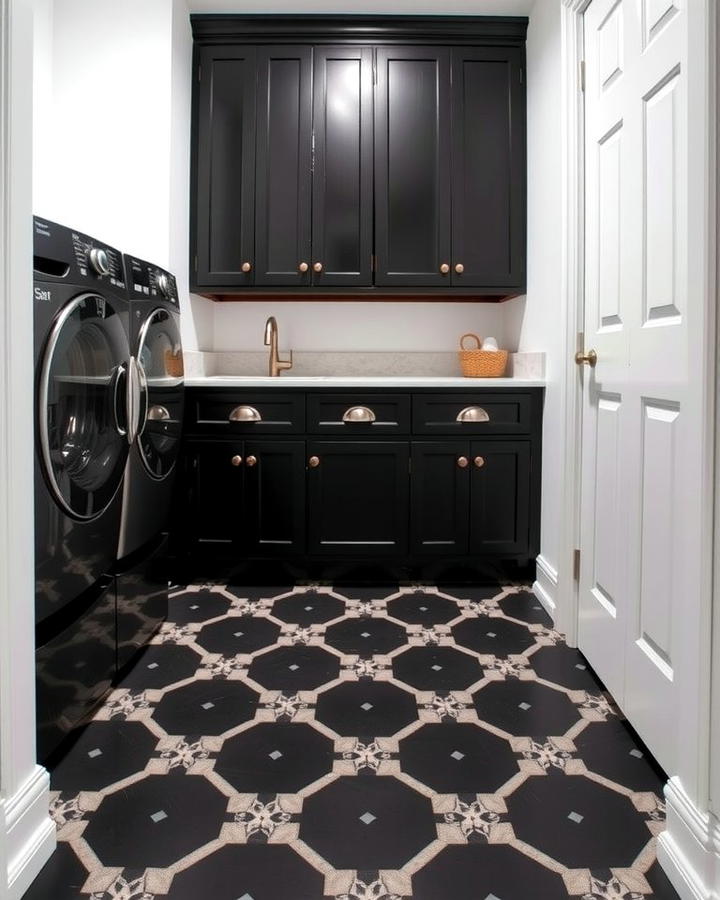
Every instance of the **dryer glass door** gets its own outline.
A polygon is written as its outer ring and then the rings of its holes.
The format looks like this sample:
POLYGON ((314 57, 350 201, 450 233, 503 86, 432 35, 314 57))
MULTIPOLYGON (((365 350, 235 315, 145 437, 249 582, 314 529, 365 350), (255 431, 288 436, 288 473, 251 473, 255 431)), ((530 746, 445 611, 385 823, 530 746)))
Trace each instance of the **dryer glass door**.
POLYGON ((87 293, 75 297, 57 315, 50 332, 39 372, 38 393, 38 436, 46 480, 56 501, 65 512, 78 519, 91 520, 102 514, 110 504, 121 484, 128 451, 127 436, 127 364, 129 348, 125 327, 112 301, 99 295, 87 293))
POLYGON ((146 400, 142 407, 138 445, 143 464, 152 478, 159 480, 166 478, 173 469, 179 453, 182 422, 184 386, 179 318, 176 314, 164 308, 157 307, 149 315, 141 328, 138 351, 138 358, 145 383, 144 393, 146 400))

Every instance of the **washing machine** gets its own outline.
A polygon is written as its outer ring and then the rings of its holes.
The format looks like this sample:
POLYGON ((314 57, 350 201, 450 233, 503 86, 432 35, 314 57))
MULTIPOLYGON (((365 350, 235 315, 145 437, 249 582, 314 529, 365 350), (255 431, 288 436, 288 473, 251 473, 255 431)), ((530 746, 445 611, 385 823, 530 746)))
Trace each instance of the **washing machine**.
POLYGON ((175 277, 158 266, 126 254, 124 265, 130 308, 130 329, 131 349, 136 362, 139 392, 136 405, 139 412, 137 435, 128 455, 123 490, 123 501, 117 559, 118 665, 122 669, 147 642, 167 614, 168 576, 165 566, 167 539, 166 531, 181 440, 184 397, 184 383, 178 293, 175 277))
POLYGON ((35 465, 35 527, 38 756, 44 761, 108 690, 116 674, 116 601, 112 574, 120 528, 124 475, 130 448, 138 428, 138 376, 130 353, 129 314, 122 255, 118 250, 83 233, 37 217, 34 221, 34 330, 36 430, 35 465))

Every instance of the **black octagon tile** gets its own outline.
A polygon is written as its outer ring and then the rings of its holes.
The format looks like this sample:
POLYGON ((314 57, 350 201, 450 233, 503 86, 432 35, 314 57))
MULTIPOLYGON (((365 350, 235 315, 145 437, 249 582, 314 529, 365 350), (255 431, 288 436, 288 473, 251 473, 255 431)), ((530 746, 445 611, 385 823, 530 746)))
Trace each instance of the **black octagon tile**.
POLYGON ((609 717, 607 722, 591 722, 575 740, 579 756, 585 763, 588 769, 630 789, 639 792, 653 792, 661 798, 666 779, 654 762, 646 748, 633 735, 626 724, 614 717, 609 717))
POLYGON ((365 601, 382 600, 397 593, 400 586, 396 583, 385 583, 370 585, 357 585, 340 582, 336 582, 333 586, 333 590, 337 593, 348 599, 360 601, 365 601))
POLYGON ((459 616, 461 610, 453 601, 435 594, 421 591, 401 595, 389 601, 387 605, 388 614, 401 621, 411 624, 420 624, 427 627, 437 624, 444 624, 459 616))
POLYGON ((168 693, 159 702, 152 717, 168 734, 183 736, 191 735, 208 736, 219 735, 254 717, 258 695, 246 685, 237 681, 213 680, 200 680, 168 693))
POLYGON ((132 667, 122 680, 118 686, 134 690, 161 689, 179 681, 192 677, 201 665, 201 660, 197 652, 185 645, 164 644, 150 646, 138 656, 132 667))
POLYGON ((438 793, 493 793, 518 772, 517 760, 508 742, 471 723, 427 724, 400 742, 400 758, 402 770, 438 793))
POLYGON ((350 654, 358 654, 363 657, 370 656, 374 654, 386 654, 408 642, 405 629, 398 625, 385 619, 365 617, 346 619, 331 626, 326 631, 325 642, 343 653, 350 654))
POLYGON ((316 710, 316 719, 326 725, 340 735, 350 737, 389 737, 418 719, 415 696, 394 685, 383 682, 362 681, 358 682, 346 682, 318 696, 316 710))
POLYGON ((342 777, 305 800, 300 829, 300 838, 337 869, 358 869, 362 870, 399 869, 437 838, 431 802, 393 777, 379 776, 370 778, 342 777))
POLYGON ((143 869, 147 867, 166 867, 219 836, 227 806, 227 799, 212 785, 202 777, 189 777, 182 780, 182 790, 178 789, 178 780, 158 775, 149 777, 103 799, 97 811, 93 814, 83 835, 103 865, 143 869))
POLYGON ((27 900, 77 900, 81 895, 81 889, 87 878, 88 873, 77 857, 68 843, 59 842, 54 852, 22 899, 27 900))
POLYGON ((272 615, 287 623, 298 624, 304 626, 324 623, 343 615, 345 611, 345 603, 337 597, 311 590, 306 592, 297 593, 275 601, 272 608, 272 615))
POLYGON ((530 664, 540 678, 573 690, 584 690, 594 693, 603 690, 602 686, 594 676, 586 660, 578 651, 563 644, 559 644, 552 646, 543 646, 530 657, 530 664))
POLYGON ((502 682, 495 682, 487 685, 473 695, 474 703, 479 718, 515 736, 563 736, 579 718, 578 710, 564 693, 532 681, 519 681, 514 679, 502 682))
POLYGON ((448 846, 413 878, 413 900, 491 900, 530 900, 566 900, 568 895, 561 877, 507 845, 493 845, 474 843, 466 846, 448 846))
POLYGON ((169 598, 168 621, 179 624, 199 623, 226 614, 230 607, 230 599, 218 593, 208 590, 186 592, 169 598))
POLYGON ((197 643, 210 653, 219 653, 227 657, 254 652, 275 643, 280 632, 280 627, 269 619, 231 616, 203 627, 196 639, 197 643))
POLYGON ((174 878, 167 900, 198 900, 205 897, 214 900, 302 900, 322 900, 324 878, 287 846, 255 843, 247 845, 231 845, 223 847, 174 878))
POLYGON ((484 585, 474 585, 444 584, 438 583, 438 588, 441 592, 461 600, 478 601, 491 599, 499 595, 503 589, 502 585, 495 581, 489 583, 484 585))
POLYGON ((267 583, 261 584, 246 584, 228 583, 225 589, 240 599, 246 599, 252 601, 269 600, 281 595, 286 594, 294 589, 294 584, 288 582, 276 584, 267 583))
POLYGON ((553 623, 551 618, 542 606, 536 596, 531 591, 521 591, 515 594, 508 594, 499 601, 499 607, 506 616, 533 624, 540 624, 548 628, 553 628, 553 623))
POLYGON ((510 654, 520 654, 535 643, 535 638, 527 628, 499 617, 483 617, 481 618, 465 619, 452 627, 452 634, 457 643, 481 654, 490 654, 500 657, 506 657, 510 654))
POLYGON ((506 799, 510 819, 517 837, 570 868, 588 868, 593 869, 629 867, 652 837, 647 825, 627 797, 580 776, 548 777, 535 776, 530 778, 506 799))
POLYGON ((260 656, 253 661, 249 670, 249 677, 270 690, 277 689, 285 691, 313 690, 337 678, 339 673, 339 658, 321 648, 309 646, 282 647, 260 656))
POLYGON ((645 874, 645 876, 653 891, 652 897, 656 900, 679 900, 679 896, 672 885, 670 881, 658 862, 655 862, 645 874))
POLYGON ((150 732, 142 722, 132 722, 118 718, 108 721, 93 721, 79 733, 79 737, 67 754, 63 756, 53 769, 51 777, 52 789, 65 792, 99 791, 145 768, 158 742, 157 737, 150 732))
POLYGON ((296 793, 332 770, 333 762, 333 743, 307 724, 260 723, 224 742, 214 769, 240 793, 296 793))
POLYGON ((482 678, 483 673, 479 662, 469 655, 450 647, 413 647, 393 658, 393 671, 396 678, 419 690, 464 690, 482 678))

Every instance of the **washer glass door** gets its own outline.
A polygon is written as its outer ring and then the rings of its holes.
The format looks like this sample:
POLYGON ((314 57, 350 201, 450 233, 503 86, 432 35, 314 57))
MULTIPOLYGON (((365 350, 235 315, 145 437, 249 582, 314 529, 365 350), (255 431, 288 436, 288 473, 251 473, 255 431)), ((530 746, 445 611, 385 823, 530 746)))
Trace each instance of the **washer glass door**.
POLYGON ((179 455, 183 408, 183 394, 184 386, 181 342, 178 316, 171 311, 158 307, 149 314, 141 329, 138 350, 138 358, 145 383, 144 393, 146 398, 141 414, 138 448, 145 467, 152 478, 159 480, 166 478, 173 469, 179 455))
POLYGON ((121 485, 128 451, 127 436, 127 364, 129 348, 125 327, 112 301, 96 294, 87 293, 75 297, 59 312, 50 331, 40 369, 38 388, 38 431, 41 457, 47 483, 56 501, 67 514, 82 520, 90 520, 99 516, 107 509, 121 485))

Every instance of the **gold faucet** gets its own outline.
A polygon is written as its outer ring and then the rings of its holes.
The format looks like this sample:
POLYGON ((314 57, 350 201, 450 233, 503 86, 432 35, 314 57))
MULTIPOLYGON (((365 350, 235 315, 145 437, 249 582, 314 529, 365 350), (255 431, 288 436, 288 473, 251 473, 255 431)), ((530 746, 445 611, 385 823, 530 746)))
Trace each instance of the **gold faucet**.
POLYGON ((280 360, 278 353, 278 329, 275 317, 271 316, 266 320, 265 331, 264 344, 270 347, 269 364, 269 375, 272 377, 278 377, 281 371, 291 369, 293 364, 292 359, 292 351, 290 351, 290 360, 280 360))

